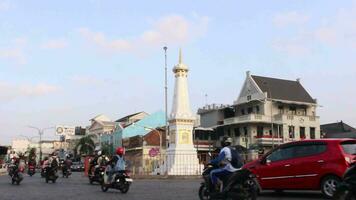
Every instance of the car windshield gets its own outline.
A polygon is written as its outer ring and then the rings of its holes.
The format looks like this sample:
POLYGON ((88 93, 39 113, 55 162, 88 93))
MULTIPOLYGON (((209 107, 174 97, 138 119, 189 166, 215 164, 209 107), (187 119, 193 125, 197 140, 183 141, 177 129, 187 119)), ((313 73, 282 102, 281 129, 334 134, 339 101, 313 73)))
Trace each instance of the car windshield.
POLYGON ((342 147, 345 153, 348 154, 356 155, 356 142, 354 141, 347 141, 349 142, 345 142, 341 144, 342 147))

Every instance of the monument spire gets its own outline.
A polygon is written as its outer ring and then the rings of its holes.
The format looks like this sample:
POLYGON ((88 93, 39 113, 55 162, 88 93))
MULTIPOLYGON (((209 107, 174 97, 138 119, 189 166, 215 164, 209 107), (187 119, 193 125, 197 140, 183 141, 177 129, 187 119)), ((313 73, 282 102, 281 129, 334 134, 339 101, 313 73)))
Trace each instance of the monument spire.
POLYGON ((180 47, 179 54, 179 64, 182 64, 182 49, 180 47))

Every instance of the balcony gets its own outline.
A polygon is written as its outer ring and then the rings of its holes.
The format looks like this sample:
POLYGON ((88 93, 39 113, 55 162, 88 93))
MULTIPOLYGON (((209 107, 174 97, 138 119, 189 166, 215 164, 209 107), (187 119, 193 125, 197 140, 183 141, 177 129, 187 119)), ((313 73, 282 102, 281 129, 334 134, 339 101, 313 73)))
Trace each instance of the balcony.
POLYGON ((308 122, 315 122, 319 121, 319 116, 312 116, 304 115, 286 114, 278 114, 274 116, 274 122, 277 123, 282 123, 287 121, 288 122, 295 122, 299 123, 308 122))
POLYGON ((247 114, 249 115, 245 115, 229 118, 225 119, 224 122, 225 125, 232 124, 248 123, 255 122, 271 123, 271 119, 270 116, 268 116, 260 114, 247 114))
POLYGON ((275 137, 271 138, 273 137, 269 135, 263 135, 265 136, 255 137, 255 139, 257 144, 264 145, 279 145, 283 143, 283 138, 275 137))

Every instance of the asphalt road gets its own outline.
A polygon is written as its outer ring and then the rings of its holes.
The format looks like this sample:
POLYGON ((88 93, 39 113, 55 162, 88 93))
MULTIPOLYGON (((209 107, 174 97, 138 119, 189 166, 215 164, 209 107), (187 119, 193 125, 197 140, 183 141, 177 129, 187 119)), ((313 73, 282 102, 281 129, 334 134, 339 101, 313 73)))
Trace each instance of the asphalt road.
MULTIPOLYGON (((19 186, 11 184, 9 175, 0 176, 0 199, 3 200, 57 200, 96 200, 100 199, 111 200, 161 200, 198 200, 197 194, 200 180, 134 180, 132 186, 127 194, 122 194, 118 191, 112 189, 105 193, 101 191, 99 185, 89 185, 87 178, 82 176, 82 173, 74 172, 72 176, 67 179, 63 178, 59 178, 55 184, 51 183, 47 184, 44 179, 40 178, 38 172, 34 177, 25 176, 24 179, 19 186)), ((286 192, 281 194, 277 194, 272 192, 265 192, 257 199, 266 200, 278 199, 283 200, 291 199, 296 200, 302 199, 309 200, 323 199, 320 193, 310 192, 286 192)))

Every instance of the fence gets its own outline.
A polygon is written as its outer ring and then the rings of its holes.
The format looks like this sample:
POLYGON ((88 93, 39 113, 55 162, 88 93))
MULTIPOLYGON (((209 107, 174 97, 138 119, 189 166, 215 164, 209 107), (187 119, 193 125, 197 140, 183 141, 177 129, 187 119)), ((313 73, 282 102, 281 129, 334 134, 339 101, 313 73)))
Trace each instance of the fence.
MULTIPOLYGON (((170 156, 165 154, 152 156, 148 154, 136 154, 130 156, 126 155, 127 169, 131 171, 133 175, 186 175, 201 175, 203 171, 205 165, 210 162, 210 156, 199 154, 197 157, 197 154, 177 154, 173 156, 171 154, 170 156)), ((259 158, 257 152, 250 152, 246 154, 240 154, 245 163, 259 158)), ((217 155, 213 155, 214 158, 217 155)))

